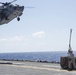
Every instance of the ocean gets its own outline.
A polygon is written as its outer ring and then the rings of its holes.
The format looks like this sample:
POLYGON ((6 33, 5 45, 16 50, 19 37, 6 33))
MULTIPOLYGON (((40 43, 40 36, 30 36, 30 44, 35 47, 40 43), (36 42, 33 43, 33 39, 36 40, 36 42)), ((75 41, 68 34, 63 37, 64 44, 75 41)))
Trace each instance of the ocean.
MULTIPOLYGON (((56 51, 58 52, 54 51, 52 52, 28 52, 14 53, 0 53, 0 59, 3 60, 3 59, 6 60, 24 60, 37 61, 41 61, 54 62, 52 61, 56 62, 60 62, 60 57, 63 56, 67 56, 67 52, 65 51, 56 51)), ((76 54, 76 52, 73 53, 76 54)))

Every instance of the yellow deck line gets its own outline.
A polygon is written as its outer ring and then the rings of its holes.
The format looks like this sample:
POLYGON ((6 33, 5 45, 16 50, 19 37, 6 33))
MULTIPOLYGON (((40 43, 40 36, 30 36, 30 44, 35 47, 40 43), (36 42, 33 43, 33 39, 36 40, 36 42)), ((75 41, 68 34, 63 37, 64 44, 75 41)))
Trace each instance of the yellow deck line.
POLYGON ((64 72, 70 72, 66 70, 56 69, 58 68, 53 68, 49 67, 51 68, 43 67, 31 66, 27 66, 23 65, 25 66, 17 65, 4 65, 7 66, 17 67, 21 68, 19 67, 24 68, 32 69, 43 70, 51 71, 64 72))

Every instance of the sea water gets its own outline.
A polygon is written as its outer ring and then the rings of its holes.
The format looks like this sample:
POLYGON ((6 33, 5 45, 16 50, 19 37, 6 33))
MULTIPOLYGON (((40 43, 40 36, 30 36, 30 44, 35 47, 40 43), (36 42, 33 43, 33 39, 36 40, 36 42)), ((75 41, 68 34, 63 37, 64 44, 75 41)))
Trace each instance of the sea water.
MULTIPOLYGON (((54 61, 59 62, 60 61, 60 57, 63 56, 67 56, 67 52, 65 51, 61 52, 63 51, 55 51, 51 52, 28 52, 14 53, 0 53, 0 59, 13 60, 24 60, 37 61, 45 61, 50 62, 54 61)), ((75 53, 76 55, 76 52, 75 53)))

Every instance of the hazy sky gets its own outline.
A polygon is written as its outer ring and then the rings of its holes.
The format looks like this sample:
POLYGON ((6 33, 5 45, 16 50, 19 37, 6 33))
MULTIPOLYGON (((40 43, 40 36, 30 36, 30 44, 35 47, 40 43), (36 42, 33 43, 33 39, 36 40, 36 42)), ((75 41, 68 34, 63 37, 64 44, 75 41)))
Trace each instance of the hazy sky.
MULTIPOLYGON (((5 52, 31 52, 48 51, 66 51, 68 50, 69 36, 70 28, 74 29, 73 30, 72 39, 72 48, 75 52, 76 48, 76 0, 19 0, 13 3, 14 4, 24 5, 26 7, 36 7, 32 9, 29 9, 25 8, 25 9, 22 16, 21 15, 21 19, 18 23, 17 19, 15 19, 9 23, 7 24, 3 24, 5 25, 0 26, 0 53, 5 52)), ((7 0, 1 0, 0 1, 2 2, 6 2, 7 0)), ((12 0, 8 0, 9 3, 9 1, 13 1, 12 0)))

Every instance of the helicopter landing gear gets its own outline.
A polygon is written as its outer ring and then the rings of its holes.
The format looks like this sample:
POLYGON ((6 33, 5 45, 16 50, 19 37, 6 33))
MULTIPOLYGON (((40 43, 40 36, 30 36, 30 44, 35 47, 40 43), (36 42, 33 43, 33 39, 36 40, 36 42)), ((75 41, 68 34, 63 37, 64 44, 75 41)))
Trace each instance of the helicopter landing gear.
POLYGON ((20 21, 20 17, 17 17, 17 21, 20 21))

